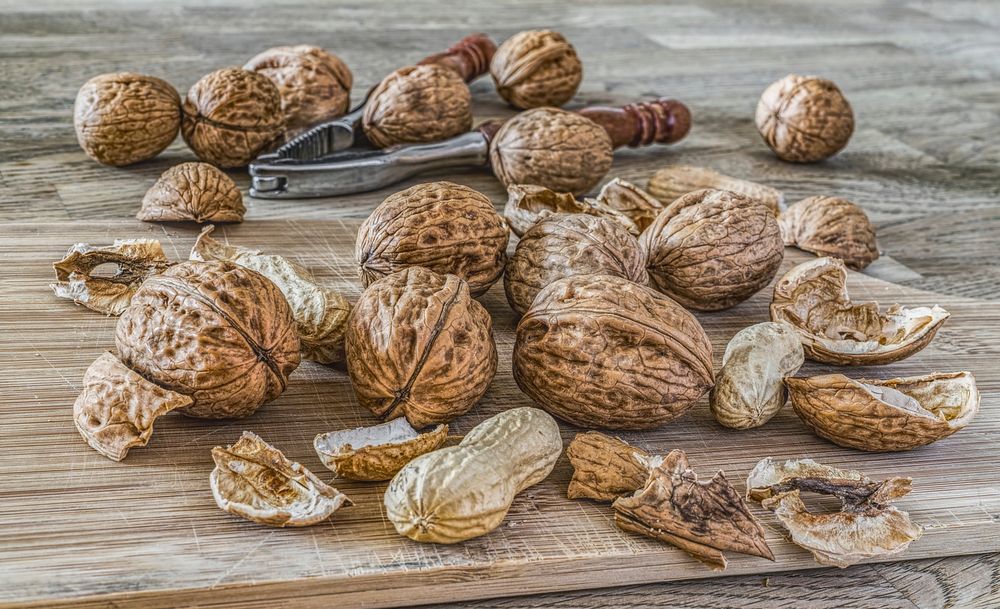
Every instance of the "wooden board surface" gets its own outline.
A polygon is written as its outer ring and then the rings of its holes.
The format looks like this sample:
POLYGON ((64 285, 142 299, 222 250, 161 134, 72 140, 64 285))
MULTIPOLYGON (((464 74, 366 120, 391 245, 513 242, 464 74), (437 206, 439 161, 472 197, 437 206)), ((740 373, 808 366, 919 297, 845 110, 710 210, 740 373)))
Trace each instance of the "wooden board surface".
MULTIPOLYGON (((72 426, 71 407, 85 369, 102 351, 112 347, 114 320, 54 298, 47 287, 53 276, 50 266, 73 242, 109 243, 117 238, 148 236, 161 239, 169 256, 185 259, 197 230, 184 227, 112 222, 1 225, 0 334, 0 421, 0 497, 2 604, 53 603, 155 607, 210 603, 214 606, 272 606, 277 599, 295 598, 297 606, 328 606, 345 603, 399 607, 421 602, 718 576, 676 549, 616 530, 608 506, 565 499, 570 467, 564 455, 549 478, 517 498, 505 523, 490 535, 455 546, 422 545, 399 537, 381 513, 382 483, 336 483, 358 503, 322 525, 300 530, 273 530, 233 518, 216 508, 208 488, 211 447, 235 440, 242 429, 252 429, 327 480, 310 444, 315 433, 376 422, 356 404, 344 371, 303 363, 283 397, 242 421, 205 422, 170 414, 159 422, 149 447, 134 450, 123 463, 112 463, 87 447, 72 426)), ((624 439, 655 452, 681 447, 702 476, 723 468, 740 489, 747 470, 761 457, 810 457, 834 465, 859 468, 873 476, 906 475, 914 478, 914 492, 899 503, 927 532, 903 557, 922 558, 1000 550, 1000 465, 992 458, 1000 434, 997 308, 980 301, 919 292, 853 273, 850 286, 855 298, 914 305, 940 303, 954 314, 931 346, 911 359, 882 368, 852 369, 850 375, 895 376, 964 368, 976 373, 983 395, 983 410, 970 427, 945 441, 910 453, 871 455, 840 448, 810 436, 789 408, 763 428, 748 432, 730 432, 713 423, 704 401, 685 417, 657 431, 621 434, 624 439)), ((234 244, 260 247, 295 258, 355 300, 358 290, 352 258, 356 221, 316 220, 291 222, 259 221, 219 229, 234 244)), ((481 404, 454 424, 458 434, 499 410, 530 403, 517 389, 509 373, 514 319, 498 285, 482 299, 493 315, 500 357, 499 373, 481 404)), ((774 520, 758 509, 778 562, 731 554, 728 575, 816 567, 807 553, 783 541, 774 520)), ((730 336, 743 326, 766 319, 767 291, 725 313, 698 315, 712 339, 717 363, 730 336)), ((788 249, 785 266, 808 257, 788 249)), ((566 442, 579 430, 563 424, 566 442)), ((808 363, 803 375, 827 369, 808 363)))

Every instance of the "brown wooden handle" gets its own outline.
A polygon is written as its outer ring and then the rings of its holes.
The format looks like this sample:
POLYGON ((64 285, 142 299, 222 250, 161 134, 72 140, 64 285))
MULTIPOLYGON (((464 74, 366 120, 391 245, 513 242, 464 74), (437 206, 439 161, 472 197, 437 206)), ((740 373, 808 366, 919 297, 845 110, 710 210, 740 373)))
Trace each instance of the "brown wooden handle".
POLYGON ((658 144, 667 144, 676 142, 686 137, 691 125, 691 113, 685 105, 677 100, 663 98, 655 101, 629 104, 618 108, 598 106, 584 108, 578 113, 603 126, 612 139, 613 147, 618 148, 623 146, 636 147, 658 144))
POLYGON ((431 64, 438 64, 452 69, 459 73, 466 82, 471 82, 488 71, 491 60, 496 50, 496 45, 486 34, 476 33, 465 37, 445 51, 428 57, 420 61, 418 65, 431 64))

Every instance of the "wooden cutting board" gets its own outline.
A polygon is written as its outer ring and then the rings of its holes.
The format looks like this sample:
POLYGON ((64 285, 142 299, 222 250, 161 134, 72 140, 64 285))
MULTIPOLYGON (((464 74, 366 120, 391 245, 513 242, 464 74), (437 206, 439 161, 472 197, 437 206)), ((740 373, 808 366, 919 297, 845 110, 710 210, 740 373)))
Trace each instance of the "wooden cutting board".
MULTIPOLYGON (((115 320, 55 298, 47 286, 55 278, 50 266, 74 242, 106 244, 117 238, 158 237, 169 256, 185 260, 197 233, 196 228, 125 223, 2 224, 0 304, 0 605, 59 604, 156 608, 210 604, 214 607, 378 607, 658 581, 720 576, 673 547, 617 530, 610 506, 565 499, 571 468, 563 455, 549 478, 517 497, 504 524, 489 535, 454 546, 424 545, 399 537, 382 513, 383 483, 335 482, 357 503, 321 525, 300 529, 274 529, 242 521, 216 508, 209 489, 210 448, 235 441, 243 429, 252 430, 329 481, 311 446, 316 433, 377 422, 356 403, 345 371, 306 362, 296 371, 286 393, 247 420, 211 422, 170 415, 160 420, 149 446, 133 449, 123 463, 113 463, 87 447, 73 427, 71 409, 87 365, 112 345, 115 320)), ((897 504, 927 530, 898 560, 1000 550, 1000 411, 1000 313, 996 304, 919 292, 852 272, 849 285, 855 299, 945 306, 953 314, 930 347, 908 360, 885 367, 846 370, 852 376, 902 376, 941 370, 973 370, 983 395, 980 417, 954 437, 910 453, 868 454, 837 447, 811 435, 788 407, 762 428, 740 433, 721 428, 710 416, 705 400, 681 419, 655 431, 619 434, 622 438, 654 453, 683 448, 696 471, 706 478, 721 468, 742 492, 745 474, 761 457, 811 457, 828 464, 860 469, 873 477, 912 476, 914 492, 897 504)), ((352 256, 357 222, 315 221, 260 221, 219 228, 216 236, 297 259, 355 301, 359 292, 352 256)), ((500 358, 499 371, 481 404, 453 424, 454 433, 464 433, 481 420, 507 408, 532 403, 517 390, 509 369, 515 319, 498 284, 482 299, 493 315, 500 358)), ((729 574, 761 573, 818 567, 807 552, 785 541, 773 517, 755 505, 777 562, 730 553, 729 574)), ((717 366, 729 337, 744 326, 766 320, 770 289, 732 310, 698 316, 712 339, 717 366)), ((782 271, 810 256, 789 248, 782 271)), ((821 373, 829 368, 809 363, 799 374, 821 373)), ((580 430, 562 424, 566 443, 580 430)))

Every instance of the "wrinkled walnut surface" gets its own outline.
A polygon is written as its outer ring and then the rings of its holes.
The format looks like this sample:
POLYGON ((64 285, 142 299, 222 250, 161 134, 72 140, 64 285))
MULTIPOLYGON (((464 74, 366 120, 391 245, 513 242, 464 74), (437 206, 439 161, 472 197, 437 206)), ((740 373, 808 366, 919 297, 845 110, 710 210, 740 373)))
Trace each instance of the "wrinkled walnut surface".
POLYGON ((805 163, 820 161, 836 154, 846 146, 854 130, 854 118, 852 108, 837 86, 831 81, 812 76, 802 76, 791 74, 771 84, 761 95, 756 111, 756 125, 763 139, 779 158, 787 161, 805 163))
POLYGON ((382 481, 391 479, 404 465, 416 457, 439 448, 447 438, 448 426, 442 424, 425 433, 419 433, 402 417, 378 425, 318 434, 314 440, 314 447, 322 463, 339 478, 367 481, 382 481))
POLYGON ((525 109, 547 106, 561 106, 573 97, 583 77, 582 65, 573 46, 559 33, 546 30, 521 31, 506 40, 498 48, 489 67, 499 95, 516 108, 525 109))
POLYGON ((568 499, 586 498, 601 501, 610 502, 621 496, 633 493, 645 485, 651 470, 663 462, 664 456, 654 456, 617 438, 592 431, 577 434, 565 451, 573 468, 573 473, 567 492, 568 499))
POLYGON ((664 207, 662 203, 644 190, 629 182, 616 177, 604 185, 596 198, 591 200, 595 204, 610 208, 622 214, 634 223, 639 231, 643 230, 649 226, 664 207))
POLYGON ((707 168, 684 165, 671 165, 658 170, 649 180, 647 186, 648 192, 667 206, 676 199, 690 192, 703 189, 724 190, 748 196, 767 206, 777 216, 785 199, 782 192, 769 186, 725 175, 707 168))
POLYGON ((792 246, 820 256, 829 256, 842 259, 847 266, 855 270, 861 270, 879 258, 875 229, 864 211, 858 206, 844 199, 827 196, 814 196, 799 201, 780 214, 778 221, 785 245, 792 246))
POLYGON ((135 218, 144 221, 193 221, 201 223, 208 222, 242 222, 245 211, 242 194, 232 179, 222 171, 207 163, 190 162, 174 166, 167 170, 147 192, 142 201, 142 206, 135 218))

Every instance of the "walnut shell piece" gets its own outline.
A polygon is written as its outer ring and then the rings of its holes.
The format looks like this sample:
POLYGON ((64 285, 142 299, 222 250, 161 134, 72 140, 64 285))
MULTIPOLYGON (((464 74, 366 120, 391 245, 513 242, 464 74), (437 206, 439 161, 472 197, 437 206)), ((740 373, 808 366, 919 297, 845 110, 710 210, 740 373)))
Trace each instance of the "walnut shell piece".
POLYGON ((568 276, 596 274, 618 276, 641 285, 646 285, 649 281, 645 266, 645 256, 636 239, 621 225, 605 218, 581 214, 556 214, 538 222, 520 240, 505 270, 504 285, 507 300, 516 313, 522 315, 530 308, 539 291, 554 281, 568 276))
POLYGON ((443 181, 419 184, 389 196, 372 212, 359 229, 355 251, 360 270, 362 285, 367 286, 379 279, 404 268, 421 266, 441 274, 453 274, 465 280, 474 296, 483 295, 502 275, 507 259, 506 252, 509 236, 508 227, 487 196, 466 186, 443 181))
POLYGON ((314 525, 326 520, 340 507, 354 504, 347 496, 323 482, 300 463, 291 461, 281 452, 253 433, 244 431, 240 439, 228 448, 214 447, 211 453, 216 466, 209 477, 214 500, 222 510, 256 523, 279 527, 293 527, 314 525))
POLYGON ((405 418, 415 428, 447 422, 465 413, 475 405, 488 387, 497 369, 497 352, 492 333, 492 321, 486 309, 470 295, 468 284, 455 275, 440 275, 422 267, 412 267, 395 273, 370 285, 358 300, 348 319, 345 343, 349 376, 359 403, 383 419, 405 418))
POLYGON ((99 75, 86 82, 78 92, 74 105, 74 126, 79 144, 88 156, 104 165, 122 166, 150 159, 158 155, 176 138, 181 121, 180 98, 173 86, 161 79, 136 73, 123 72, 99 75))
POLYGON ((493 138, 490 147, 490 160, 495 175, 508 188, 513 184, 535 184, 560 192, 569 192, 577 195, 588 191, 598 184, 611 167, 613 159, 613 149, 610 137, 603 127, 579 114, 548 107, 525 111, 505 122, 493 138))
POLYGON ((854 130, 854 116, 851 106, 838 87, 832 81, 812 76, 802 76, 791 74, 769 85, 761 96, 756 109, 756 125, 764 141, 782 160, 800 163, 816 162, 835 155, 846 146, 854 130))
POLYGON ((191 405, 191 398, 155 385, 125 366, 111 353, 105 352, 88 367, 83 379, 83 390, 74 403, 73 412, 77 429, 89 445, 99 453, 115 461, 124 460, 130 448, 146 445, 152 435, 154 420, 170 411, 191 405))
POLYGON ((344 360, 344 335, 351 304, 337 291, 321 286, 306 268, 281 256, 263 253, 257 250, 223 243, 211 237, 214 227, 208 226, 203 229, 190 254, 190 259, 202 261, 217 260, 228 261, 257 272, 273 282, 282 293, 290 306, 299 338, 303 358, 327 364, 344 360))
POLYGON ((908 450, 929 444, 955 433, 969 424, 978 412, 980 397, 973 375, 969 371, 884 380, 874 379, 850 379, 840 374, 830 374, 811 377, 786 379, 795 412, 816 434, 840 446, 875 452, 908 450))
POLYGON ((508 199, 503 212, 509 226, 518 237, 522 237, 536 223, 556 213, 581 213, 599 217, 606 217, 621 225, 633 235, 638 236, 640 231, 637 225, 626 215, 594 199, 577 200, 573 194, 557 192, 541 186, 524 184, 512 184, 508 189, 508 199))
POLYGON ((232 179, 222 171, 207 163, 190 162, 174 166, 167 170, 147 192, 143 199, 141 208, 135 218, 144 221, 192 221, 200 223, 211 222, 242 222, 245 211, 242 194, 232 179))
POLYGON ((748 197, 727 191, 705 189, 686 194, 669 205, 641 235, 640 244, 647 253, 647 268, 654 287, 686 307, 698 310, 713 311, 729 308, 747 299, 768 284, 777 272, 784 255, 784 249, 775 217, 767 207, 748 197))
POLYGON ((181 129, 184 140, 200 159, 223 168, 243 167, 255 158, 280 136, 284 127, 284 118, 281 108, 281 98, 277 87, 266 77, 258 73, 236 68, 226 68, 210 73, 198 81, 190 88, 184 101, 181 129))
POLYGON ((621 213, 630 219, 640 231, 648 227, 664 207, 662 203, 644 190, 629 182, 616 177, 603 186, 597 197, 591 200, 594 204, 607 207, 621 213))
POLYGON ((702 189, 725 190, 750 197, 767 206, 777 216, 784 202, 784 196, 781 191, 766 185, 725 175, 707 168, 687 165, 670 165, 659 170, 648 180, 647 189, 649 193, 664 204, 668 204, 687 193, 702 189))
POLYGON ((765 322, 747 327, 736 334, 727 345, 709 402, 712 414, 721 425, 735 429, 750 429, 764 424, 776 415, 788 398, 782 379, 797 372, 804 362, 804 352, 795 329, 785 323, 765 322))
POLYGON ((188 261, 176 265, 144 282, 120 317, 116 329, 116 344, 123 363, 143 376, 161 386, 192 397, 195 403, 178 411, 199 418, 231 418, 249 416, 263 404, 278 397, 286 387, 288 376, 300 363, 299 342, 291 311, 282 293, 270 280, 255 272, 228 262, 204 262, 188 261))
POLYGON ((670 298, 620 277, 605 275, 581 275, 560 279, 541 291, 517 327, 513 358, 513 375, 520 389, 552 414, 580 427, 619 429, 651 429, 680 416, 707 393, 713 384, 711 343, 696 318, 670 298))
POLYGON ((894 304, 884 313, 880 312, 878 304, 873 302, 856 304, 851 301, 847 288, 847 270, 840 259, 823 257, 794 266, 775 285, 770 310, 771 320, 789 322, 798 332, 808 359, 833 365, 879 365, 901 360, 918 352, 930 343, 940 327, 950 315, 946 310, 938 306, 905 308, 894 304))
POLYGON ((619 528, 660 540, 680 548, 716 570, 725 570, 727 563, 723 551, 733 551, 775 560, 766 540, 763 527, 751 513, 743 499, 728 481, 721 470, 708 482, 701 482, 689 466, 686 456, 682 451, 674 450, 667 455, 659 466, 652 469, 645 486, 630 497, 617 498, 614 503, 615 522, 619 528))
POLYGON ((389 480, 408 462, 421 455, 439 448, 447 438, 448 426, 443 424, 425 433, 419 433, 402 417, 374 426, 330 432, 317 435, 314 440, 314 447, 322 463, 339 478, 366 481, 380 481, 389 480))
POLYGON ((438 64, 426 64, 398 69, 380 82, 369 95, 362 120, 363 131, 374 146, 381 148, 397 144, 434 142, 467 132, 472 128, 471 94, 466 83, 456 71, 438 64))
POLYGON ((844 199, 827 196, 814 196, 799 201, 780 214, 778 221, 785 245, 792 246, 819 256, 829 256, 842 259, 848 267, 859 271, 879 258, 875 229, 864 211, 858 206, 844 199))
POLYGON ((275 84, 279 92, 286 130, 292 133, 298 132, 320 122, 337 118, 348 111, 350 103, 350 92, 353 82, 353 75, 345 63, 338 57, 319 47, 311 45, 276 46, 251 58, 242 68, 264 75, 275 84))
POLYGON ((583 76, 582 65, 573 46, 558 32, 546 30, 522 31, 503 42, 498 48, 490 64, 490 71, 495 83, 498 94, 509 103, 520 110, 546 106, 561 106, 575 95, 583 76))
POLYGON ((567 492, 568 499, 586 498, 604 502, 610 502, 621 496, 633 493, 645 485, 651 471, 662 464, 664 456, 654 456, 617 438, 593 431, 577 434, 565 452, 573 468, 573 473, 567 492))

